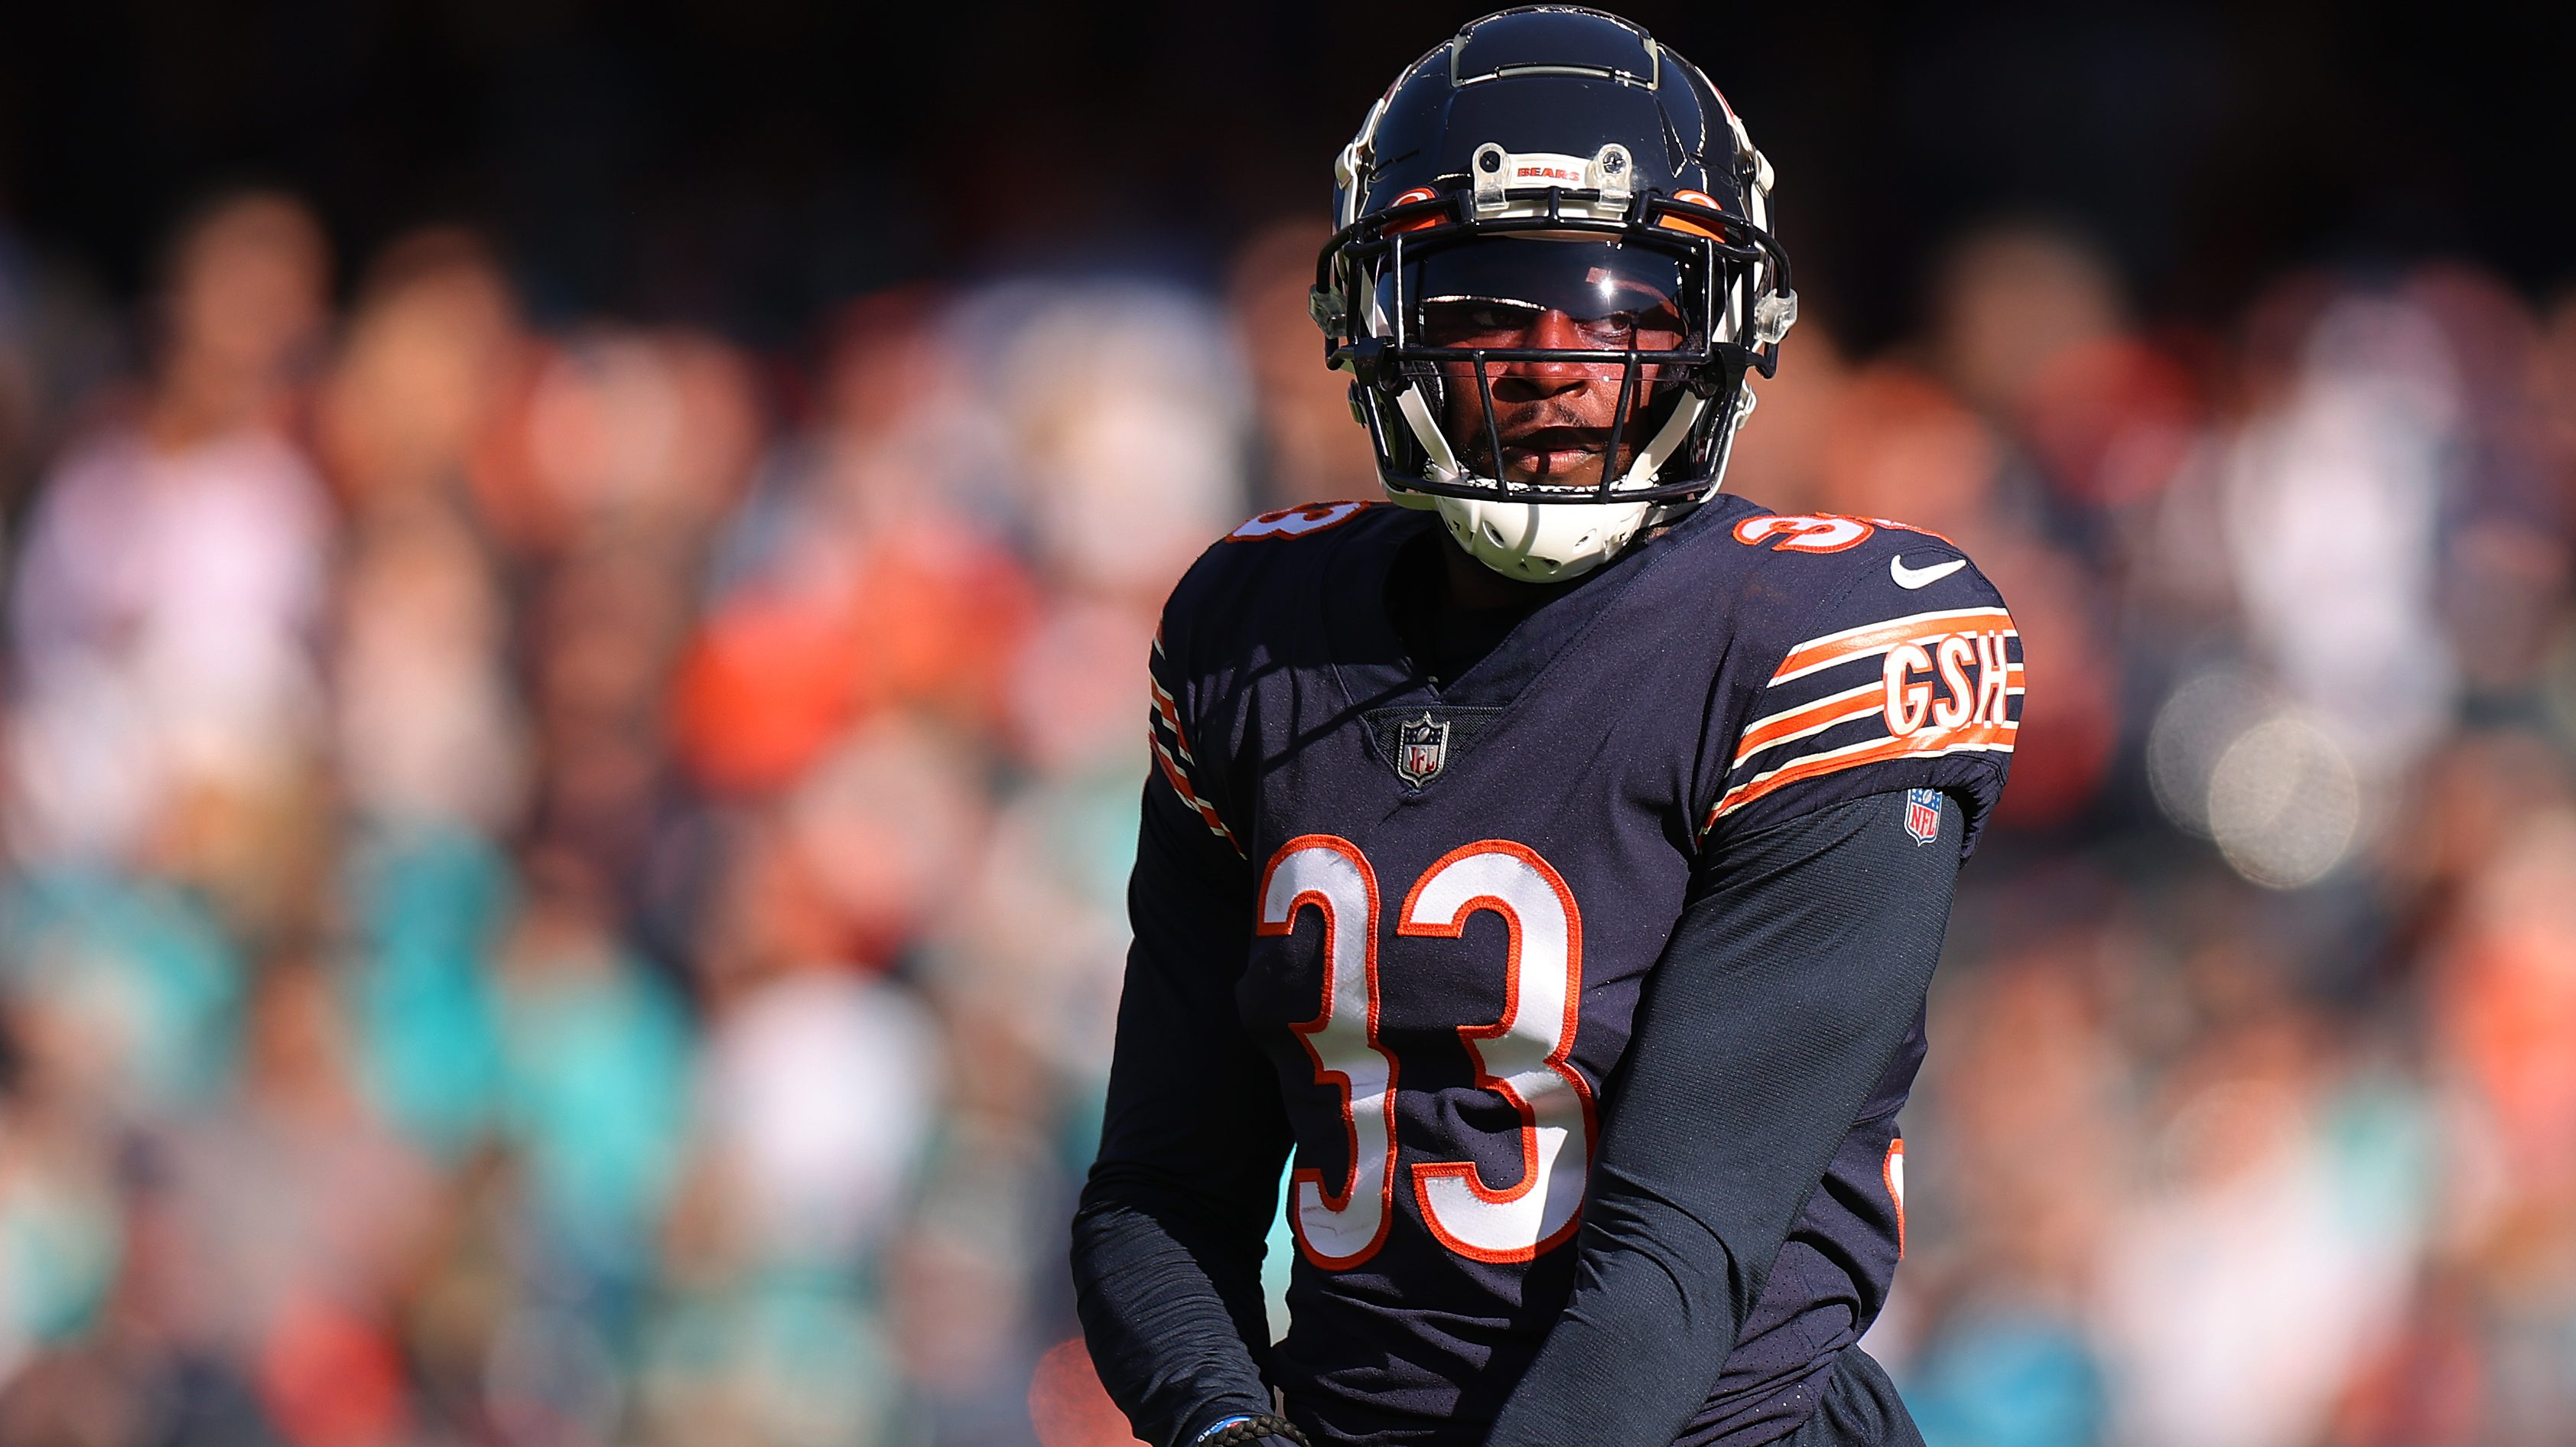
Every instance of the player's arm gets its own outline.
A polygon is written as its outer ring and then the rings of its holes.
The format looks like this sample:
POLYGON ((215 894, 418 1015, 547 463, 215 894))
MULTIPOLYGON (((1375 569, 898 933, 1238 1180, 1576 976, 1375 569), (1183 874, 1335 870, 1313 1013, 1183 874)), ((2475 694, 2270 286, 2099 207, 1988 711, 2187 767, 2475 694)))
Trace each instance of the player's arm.
POLYGON ((1266 1414, 1273 1404, 1262 1371, 1269 1339, 1259 1271, 1289 1137, 1273 1070, 1241 1029, 1232 992, 1251 936, 1249 868, 1235 851, 1215 808, 1198 789, 1170 687, 1157 676, 1156 772, 1148 783, 1129 904, 1133 930, 1101 1145, 1073 1224, 1072 1263, 1079 1315, 1102 1383, 1146 1442, 1191 1443, 1228 1418, 1266 1414))
POLYGON ((1703 1401, 1795 1220, 1921 1010, 1946 927, 1966 810, 1947 799, 1935 843, 1921 845, 1906 830, 1907 797, 1900 791, 1837 804, 1740 838, 1702 867, 1691 903, 1648 983, 1631 1044, 1611 1088, 1569 1303, 1497 1421, 1487 1447, 1667 1447, 1703 1401))

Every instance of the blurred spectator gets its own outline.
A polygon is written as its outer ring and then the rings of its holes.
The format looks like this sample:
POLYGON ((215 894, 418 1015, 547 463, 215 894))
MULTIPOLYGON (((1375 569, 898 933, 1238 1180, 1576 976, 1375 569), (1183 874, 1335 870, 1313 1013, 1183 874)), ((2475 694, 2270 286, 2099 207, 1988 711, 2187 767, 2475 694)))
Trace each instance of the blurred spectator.
POLYGON ((630 1305, 620 1296, 650 1279, 653 1246, 680 1164, 696 1050, 683 1009, 663 978, 649 971, 619 940, 612 898, 592 863, 573 851, 545 844, 521 863, 528 894, 495 963, 502 1029, 501 1128, 527 1160, 537 1220, 565 1297, 613 1319, 630 1305))
POLYGON ((941 1076, 931 1025, 904 991, 842 969, 810 965, 758 988, 733 1007, 711 1035, 702 1100, 704 1138, 722 1163, 715 1168, 758 1259, 782 1265, 842 1266, 876 1256, 909 1203, 905 1195, 928 1132, 941 1076))
POLYGON ((287 429, 325 324, 326 248, 313 218, 292 199, 257 192, 215 203, 181 230, 165 265, 156 366, 149 386, 130 408, 67 448, 37 503, 13 589, 13 828, 22 857, 42 865, 154 863, 212 887, 222 907, 264 927, 316 861, 285 864, 308 840, 308 778, 322 703, 316 654, 334 522, 328 496, 287 429))
POLYGON ((2329 721, 2372 782, 2389 779, 2430 743, 2452 706, 2457 673, 2434 611, 2444 495, 2455 488, 2462 404, 2459 378, 2439 329, 2425 313, 2396 298, 2355 294, 2333 297, 2307 321, 2288 383, 2244 421, 2222 460, 2224 536, 2251 646, 2299 704, 2329 721))
POLYGON ((388 1308, 429 1224, 434 1176, 372 1116, 350 1073, 345 1035, 329 980, 310 959, 287 957, 264 968, 248 1007, 242 1078, 235 1094, 172 1140, 165 1169, 179 1227, 159 1323, 175 1342, 198 1352, 253 1364, 253 1381, 266 1414, 286 1440, 298 1444, 391 1444, 408 1431, 409 1394, 388 1308))
POLYGON ((1723 482, 1726 489, 1788 515, 1828 510, 1820 478, 1826 432, 1832 425, 1849 369, 1827 317, 1804 305, 1794 333, 1799 338, 1796 365, 1783 365, 1775 378, 1751 380, 1760 424, 1747 424, 1735 437, 1723 482))
POLYGON ((918 709, 974 736, 1002 728, 1004 674, 1031 622, 1030 582, 977 495, 984 456, 972 445, 959 360, 928 296, 894 294, 857 302, 835 323, 824 363, 817 425, 774 446, 714 562, 717 598, 682 670, 675 715, 681 747, 701 782, 724 795, 774 792, 820 760, 840 733, 881 709, 918 709))
POLYGON ((1348 401, 1349 375, 1323 366, 1324 347, 1307 305, 1318 255, 1329 234, 1323 225, 1300 220, 1278 222, 1257 231, 1238 249, 1231 266, 1229 298, 1248 367, 1261 444, 1255 454, 1260 470, 1253 483, 1255 512, 1324 500, 1372 496, 1378 491, 1374 455, 1348 401))
POLYGON ((2055 938, 1952 989, 1933 1024, 1946 1048, 1935 1056, 1923 1093, 1941 1112, 1928 1130, 1919 1116, 1910 1122, 1907 1239, 1901 1293, 1871 1337, 1871 1348, 1912 1363, 1906 1389, 1928 1440, 2009 1446, 2099 1442, 2106 1425, 2103 1364, 2084 1318, 2094 1252, 2114 1205, 2122 1162, 2100 1126, 2120 1100, 2117 1047, 2106 1031, 2094 963, 2118 947, 2114 941, 2071 935, 2055 938))
POLYGON ((483 244, 465 233, 433 230, 400 239, 371 265, 319 412, 325 455, 353 513, 349 555, 344 563, 334 675, 339 703, 336 743, 343 782, 357 811, 379 820, 443 820, 493 834, 519 819, 527 783, 525 722, 512 675, 510 601, 471 492, 471 472, 523 378, 529 351, 508 285, 483 244))
POLYGON ((2224 1027, 2175 1066, 2168 1112, 2146 1144, 2160 1168, 2111 1230, 2102 1306, 2124 1436, 2142 1441, 2205 1442, 2221 1447, 2311 1443, 2342 1386, 2393 1331, 2404 1300, 2424 1207, 2418 1187, 2431 1163, 2416 1156, 2408 1099, 2377 1101, 2334 1078, 2313 1020, 2285 1007, 2224 1027))
POLYGON ((2055 227, 2036 222, 2016 222, 1973 231, 1953 245, 1933 285, 1932 341, 1951 383, 1968 404, 1996 419, 2019 420, 2052 369, 2075 351, 2115 340, 2127 324, 2119 285, 2107 261, 2096 250, 2055 227))

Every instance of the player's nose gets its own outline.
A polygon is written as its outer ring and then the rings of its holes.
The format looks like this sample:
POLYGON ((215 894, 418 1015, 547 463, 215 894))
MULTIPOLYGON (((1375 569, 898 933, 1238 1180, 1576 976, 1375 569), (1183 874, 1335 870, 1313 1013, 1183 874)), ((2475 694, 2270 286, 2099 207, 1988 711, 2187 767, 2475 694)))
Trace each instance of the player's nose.
MULTIPOLYGON (((1567 361, 1521 361, 1504 363, 1498 373, 1496 388, 1520 400, 1547 396, 1581 387, 1589 378, 1584 364, 1567 361)), ((1561 309, 1540 310, 1524 330, 1516 345, 1522 348, 1572 350, 1584 345, 1572 317, 1561 309)))

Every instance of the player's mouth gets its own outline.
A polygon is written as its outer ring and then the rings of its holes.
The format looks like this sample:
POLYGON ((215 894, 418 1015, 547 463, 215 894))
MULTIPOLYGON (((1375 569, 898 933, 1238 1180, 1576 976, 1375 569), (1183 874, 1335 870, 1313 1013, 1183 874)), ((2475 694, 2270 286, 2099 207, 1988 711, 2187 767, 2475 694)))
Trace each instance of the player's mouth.
POLYGON ((1596 471, 1603 441, 1599 429, 1558 426, 1535 429, 1506 439, 1502 454, 1505 470, 1530 480, 1562 479, 1584 468, 1596 471))

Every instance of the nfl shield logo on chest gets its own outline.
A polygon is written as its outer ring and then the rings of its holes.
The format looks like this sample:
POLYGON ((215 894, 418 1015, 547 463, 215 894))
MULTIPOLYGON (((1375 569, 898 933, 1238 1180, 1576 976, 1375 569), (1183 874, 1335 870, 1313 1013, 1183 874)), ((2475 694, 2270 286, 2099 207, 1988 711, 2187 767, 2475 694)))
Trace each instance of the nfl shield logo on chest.
POLYGON ((1928 788, 1914 788, 1907 791, 1904 823, 1907 832, 1919 845, 1933 842, 1939 834, 1943 801, 1940 791, 1928 788))
POLYGON ((1447 762, 1451 724, 1445 720, 1437 720, 1426 710, 1419 719, 1402 723, 1399 728, 1396 755, 1396 771, 1410 786, 1419 787, 1438 775, 1447 762))

